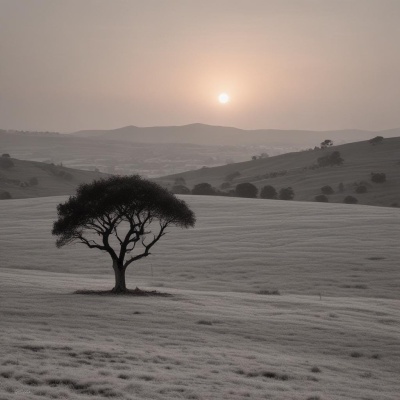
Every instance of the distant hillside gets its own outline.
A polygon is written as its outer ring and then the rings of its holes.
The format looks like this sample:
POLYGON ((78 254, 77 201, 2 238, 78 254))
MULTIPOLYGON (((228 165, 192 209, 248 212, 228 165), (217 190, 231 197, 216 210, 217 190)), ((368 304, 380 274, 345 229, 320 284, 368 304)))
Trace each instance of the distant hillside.
POLYGON ((210 166, 223 165, 229 160, 238 162, 250 159, 253 154, 268 151, 269 154, 280 154, 284 152, 296 150, 300 147, 290 146, 274 149, 269 146, 267 150, 263 145, 258 150, 253 146, 203 146, 195 144, 175 143, 145 143, 129 142, 122 140, 110 140, 96 136, 90 137, 82 137, 65 134, 54 134, 23 132, 9 132, 0 130, 0 154, 7 153, 18 159, 46 162, 61 163, 71 168, 90 170, 98 169, 102 172, 124 174, 133 174, 138 173, 147 177, 159 176, 186 171, 204 166, 210 166))
POLYGON ((31 161, 24 161, 11 158, 0 157, 0 199, 10 197, 5 193, 9 193, 13 199, 18 198, 25 198, 64 195, 73 194, 78 185, 82 183, 87 183, 99 178, 107 176, 108 175, 96 172, 78 170, 50 164, 31 161))
POLYGON ((387 137, 400 136, 400 129, 393 129, 388 131, 376 132, 357 130, 343 130, 321 131, 264 129, 256 130, 245 130, 231 127, 215 126, 203 124, 190 124, 182 126, 143 127, 129 126, 111 130, 86 130, 73 133, 74 136, 87 137, 94 137, 112 140, 121 140, 134 142, 151 143, 188 143, 206 145, 238 145, 261 144, 273 146, 314 146, 319 144, 323 139, 331 139, 338 143, 344 143, 365 140, 380 135, 387 137))
POLYGON ((213 168, 205 168, 180 174, 163 177, 157 180, 162 184, 172 186, 177 178, 184 178, 187 187, 192 188, 196 183, 207 182, 218 188, 223 183, 228 181, 227 175, 237 172, 238 176, 231 181, 231 187, 225 190, 234 189, 238 183, 250 182, 261 188, 267 185, 272 185, 278 190, 284 187, 293 187, 295 194, 294 200, 305 201, 314 201, 315 196, 321 193, 321 186, 330 185, 336 193, 328 196, 330 202, 343 202, 344 197, 348 195, 355 196, 360 204, 389 206, 395 203, 400 204, 400 137, 384 139, 382 143, 374 146, 367 141, 341 145, 322 150, 321 149, 284 154, 279 156, 239 163, 231 164, 213 168), (320 157, 331 153, 338 150, 345 163, 340 166, 316 168, 312 168, 320 157), (372 172, 386 174, 387 179, 386 183, 373 183, 370 178, 372 172), (364 182, 368 193, 356 193, 356 183, 364 182), (338 186, 342 182, 345 189, 340 193, 338 186))

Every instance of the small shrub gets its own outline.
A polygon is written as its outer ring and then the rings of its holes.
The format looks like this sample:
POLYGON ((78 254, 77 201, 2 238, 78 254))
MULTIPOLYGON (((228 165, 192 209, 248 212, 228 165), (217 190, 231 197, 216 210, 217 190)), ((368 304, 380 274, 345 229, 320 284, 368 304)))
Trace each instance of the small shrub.
POLYGON ((320 373, 321 371, 319 367, 315 366, 314 365, 311 369, 311 372, 316 373, 320 373))
POLYGON ((8 153, 4 153, 3 152, 2 157, 6 158, 10 158, 10 154, 8 153))
POLYGON ((330 154, 329 155, 318 158, 317 161, 319 167, 325 167, 329 166, 342 165, 344 161, 339 152, 340 151, 335 151, 330 154))
POLYGON ((369 140, 369 142, 371 145, 375 145, 380 144, 382 143, 384 138, 381 136, 377 136, 369 140))
POLYGON ((5 200, 10 199, 12 198, 11 194, 7 191, 2 191, 4 192, 0 192, 0 200, 5 200))
POLYGON ((357 351, 354 351, 349 355, 354 358, 359 358, 363 356, 363 354, 357 351))
POLYGON ((386 182, 386 174, 384 173, 375 173, 371 172, 371 181, 375 183, 382 183, 386 182))
POLYGON ((14 163, 10 158, 6 157, 1 157, 0 160, 0 167, 4 169, 8 169, 14 167, 14 163))
POLYGON ((321 192, 326 195, 329 195, 334 193, 334 191, 332 187, 328 185, 321 187, 321 192))
POLYGON ((320 194, 320 195, 315 196, 314 200, 317 202, 329 202, 329 201, 328 197, 324 194, 320 194))
POLYGON ((356 188, 355 192, 359 194, 367 193, 367 187, 364 185, 358 185, 356 188))
POLYGON ((196 323, 202 325, 206 325, 211 326, 213 324, 212 321, 206 320, 200 320, 196 323))
POLYGON ((358 203, 358 199, 350 195, 345 197, 343 202, 347 204, 356 204, 358 203))
POLYGON ((216 190, 208 183, 204 183, 206 182, 202 183, 201 183, 194 186, 191 193, 195 195, 216 195, 216 190))
POLYGON ((333 141, 329 139, 327 139, 322 142, 321 143, 321 149, 325 149, 332 146, 333 145, 333 141))
POLYGON ((264 295, 280 295, 280 292, 277 290, 261 290, 257 292, 257 294, 264 295))
POLYGON ((290 187, 286 188, 282 188, 279 193, 279 199, 282 200, 291 200, 293 199, 295 195, 293 189, 290 187))
POLYGON ((263 187, 260 193, 260 198, 267 199, 277 199, 278 195, 278 194, 276 190, 273 186, 269 185, 263 187))

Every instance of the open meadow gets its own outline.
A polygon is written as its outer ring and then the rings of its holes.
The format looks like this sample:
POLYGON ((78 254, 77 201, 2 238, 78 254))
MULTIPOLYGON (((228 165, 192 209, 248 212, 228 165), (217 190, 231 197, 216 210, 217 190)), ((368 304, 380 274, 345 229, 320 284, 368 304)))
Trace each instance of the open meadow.
POLYGON ((258 200, 218 197, 186 196, 185 200, 196 213, 198 221, 195 228, 185 231, 174 229, 155 247, 151 257, 127 268, 127 283, 130 288, 139 287, 169 293, 169 297, 102 296, 74 294, 77 289, 110 289, 113 284, 113 272, 107 255, 76 245, 57 250, 50 233, 57 206, 65 197, 7 200, 0 202, 0 243, 1 255, 0 278, 0 400, 51 399, 208 399, 393 400, 399 399, 400 343, 399 209, 351 205, 258 200), (278 290, 280 295, 267 295, 278 290))

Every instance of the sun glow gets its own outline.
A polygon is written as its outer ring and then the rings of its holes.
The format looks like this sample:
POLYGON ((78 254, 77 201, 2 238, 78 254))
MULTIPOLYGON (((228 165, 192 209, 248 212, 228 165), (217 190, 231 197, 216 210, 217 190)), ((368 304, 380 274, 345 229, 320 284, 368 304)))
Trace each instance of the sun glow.
POLYGON ((219 93, 218 100, 221 104, 225 104, 229 102, 230 100, 230 96, 226 93, 221 93, 220 95, 219 93))

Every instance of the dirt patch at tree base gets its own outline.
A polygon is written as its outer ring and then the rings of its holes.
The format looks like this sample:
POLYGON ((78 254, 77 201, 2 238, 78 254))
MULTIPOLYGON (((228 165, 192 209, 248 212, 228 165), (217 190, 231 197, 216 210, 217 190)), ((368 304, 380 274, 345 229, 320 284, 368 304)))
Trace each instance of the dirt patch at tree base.
POLYGON ((113 290, 91 290, 87 289, 79 290, 75 291, 74 294, 95 295, 106 296, 150 296, 171 297, 173 294, 159 292, 155 290, 149 291, 140 289, 137 287, 134 289, 128 289, 122 292, 116 292, 113 290))

